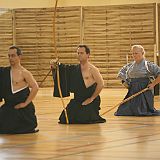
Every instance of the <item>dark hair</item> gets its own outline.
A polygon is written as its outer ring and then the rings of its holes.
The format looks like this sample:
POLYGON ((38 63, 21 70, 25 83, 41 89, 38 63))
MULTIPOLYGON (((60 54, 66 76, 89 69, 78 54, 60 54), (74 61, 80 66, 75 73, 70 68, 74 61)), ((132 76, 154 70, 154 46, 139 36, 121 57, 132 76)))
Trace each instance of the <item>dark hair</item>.
POLYGON ((87 45, 83 45, 82 44, 78 45, 78 48, 80 48, 84 47, 85 49, 86 54, 90 54, 90 50, 88 46, 87 45))
POLYGON ((12 46, 8 48, 11 49, 16 49, 18 51, 16 52, 18 56, 21 55, 22 55, 21 49, 16 46, 12 46))

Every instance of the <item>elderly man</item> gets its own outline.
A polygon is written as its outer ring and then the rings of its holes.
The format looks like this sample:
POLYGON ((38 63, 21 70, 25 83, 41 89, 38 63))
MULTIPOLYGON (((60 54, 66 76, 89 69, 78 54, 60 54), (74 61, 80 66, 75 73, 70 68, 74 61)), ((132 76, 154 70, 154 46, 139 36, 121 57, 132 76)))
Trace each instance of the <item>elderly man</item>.
POLYGON ((160 115, 160 111, 156 110, 154 107, 154 96, 152 91, 155 85, 159 83, 160 83, 160 68, 155 64, 151 62, 148 62, 145 58, 145 52, 144 48, 140 45, 133 45, 131 49, 134 61, 129 64, 126 65, 119 71, 118 76, 122 81, 123 84, 128 87, 128 92, 125 98, 125 99, 147 87, 150 89, 145 92, 125 103, 119 106, 119 107, 115 114, 117 116, 151 116, 160 115))

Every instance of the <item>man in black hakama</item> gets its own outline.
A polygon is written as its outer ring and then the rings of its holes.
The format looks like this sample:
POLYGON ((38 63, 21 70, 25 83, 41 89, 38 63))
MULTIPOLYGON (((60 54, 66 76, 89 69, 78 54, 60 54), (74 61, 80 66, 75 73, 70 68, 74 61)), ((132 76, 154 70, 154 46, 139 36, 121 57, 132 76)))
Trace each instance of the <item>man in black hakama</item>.
MULTIPOLYGON (((14 79, 15 73, 16 73, 18 77, 19 77, 23 78, 17 74, 18 73, 13 71, 17 71, 21 73, 21 69, 23 69, 24 74, 28 74, 30 75, 28 71, 27 71, 23 68, 17 68, 20 70, 14 70, 12 64, 14 62, 11 62, 11 67, 0 67, 0 84, 1 82, 0 89, 0 94, 1 92, 0 98, 4 100, 4 101, 0 108, 0 134, 12 134, 31 133, 35 133, 37 130, 34 129, 37 127, 37 118, 36 118, 34 105, 31 101, 37 92, 38 90, 37 85, 35 81, 30 79, 30 77, 26 78, 26 81, 30 80, 31 86, 29 85, 25 85, 24 87, 17 90, 14 90, 14 80, 17 80, 17 84, 19 84, 24 80, 18 81, 18 79, 14 79), (31 91, 30 92, 29 86, 31 87, 31 91)), ((13 57, 15 63, 17 63, 16 60, 19 59, 17 52, 18 51, 16 47, 12 46, 9 50, 10 51, 9 56, 14 56, 11 58, 9 57, 10 61, 13 57)))
MULTIPOLYGON (((87 86, 86 87, 84 71, 83 73, 82 68, 83 70, 82 64, 81 64, 83 60, 81 60, 81 51, 87 57, 87 52, 86 47, 88 46, 82 45, 77 48, 81 50, 77 51, 80 60, 80 64, 76 65, 68 65, 60 64, 58 65, 59 69, 60 77, 60 83, 63 97, 69 96, 70 92, 74 93, 74 98, 70 100, 69 104, 67 105, 66 110, 68 115, 69 123, 72 124, 84 124, 99 123, 103 123, 107 121, 101 117, 100 117, 99 113, 101 100, 99 94, 102 89, 100 86, 100 88, 96 86, 101 85, 101 76, 100 76, 98 71, 93 69, 91 69, 95 72, 98 72, 98 76, 97 76, 99 80, 92 81, 92 83, 87 86), (99 90, 97 93, 97 87, 99 90)), ((59 97, 58 85, 57 81, 57 77, 54 77, 54 95, 55 97, 59 97)), ((60 115, 59 119, 59 123, 65 124, 66 123, 66 119, 64 111, 60 115)), ((89 67, 92 68, 92 65, 91 67, 89 63, 89 67)), ((86 76, 89 73, 87 72, 86 76)), ((88 63, 87 61, 87 65, 88 67, 88 63)))

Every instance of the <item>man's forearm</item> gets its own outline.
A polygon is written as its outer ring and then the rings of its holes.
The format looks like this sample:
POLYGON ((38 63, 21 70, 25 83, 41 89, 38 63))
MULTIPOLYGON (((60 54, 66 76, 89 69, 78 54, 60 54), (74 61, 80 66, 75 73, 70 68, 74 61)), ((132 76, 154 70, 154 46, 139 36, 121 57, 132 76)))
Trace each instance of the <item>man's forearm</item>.
POLYGON ((155 87, 155 85, 160 83, 160 75, 152 82, 154 85, 155 87))
POLYGON ((25 103, 27 106, 30 102, 31 104, 31 102, 35 97, 38 91, 38 86, 36 86, 32 88, 30 93, 28 97, 25 102, 25 103))
POLYGON ((104 86, 102 83, 101 85, 97 85, 95 91, 91 97, 89 97, 93 100, 92 101, 99 95, 102 90, 104 86))

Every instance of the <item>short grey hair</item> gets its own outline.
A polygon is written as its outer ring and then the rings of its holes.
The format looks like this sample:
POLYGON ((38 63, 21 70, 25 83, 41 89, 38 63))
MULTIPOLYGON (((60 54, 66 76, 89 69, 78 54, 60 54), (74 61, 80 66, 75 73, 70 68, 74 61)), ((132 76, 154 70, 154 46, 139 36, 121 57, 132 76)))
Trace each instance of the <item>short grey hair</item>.
POLYGON ((138 48, 141 49, 143 55, 144 53, 145 55, 145 51, 142 45, 134 45, 131 47, 131 51, 133 51, 134 48, 138 48))

